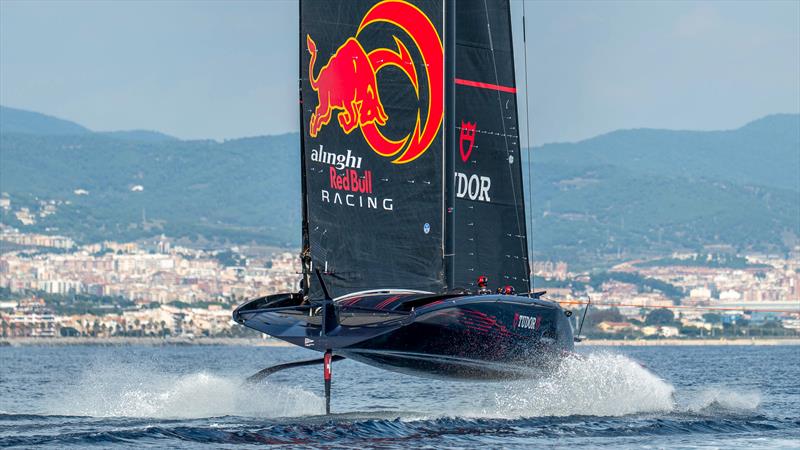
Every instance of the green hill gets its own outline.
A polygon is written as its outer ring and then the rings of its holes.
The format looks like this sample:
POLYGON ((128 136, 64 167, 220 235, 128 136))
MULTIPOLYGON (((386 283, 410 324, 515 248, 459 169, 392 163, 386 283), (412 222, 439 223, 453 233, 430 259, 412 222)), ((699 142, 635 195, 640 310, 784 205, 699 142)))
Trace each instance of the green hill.
POLYGON ((534 160, 538 163, 551 163, 577 165, 612 166, 630 170, 635 173, 673 177, 704 178, 787 189, 800 191, 800 114, 775 114, 752 122, 738 129, 725 131, 681 131, 646 129, 617 131, 576 143, 562 144, 549 144, 534 150, 534 160))
MULTIPOLYGON (((143 142, 117 139, 98 134, 53 137, 21 134, 2 134, 0 138, 0 191, 8 193, 14 205, 36 208, 36 198, 71 203, 59 206, 56 214, 41 219, 36 225, 23 228, 34 230, 56 229, 87 243, 104 239, 127 240, 163 233, 174 237, 206 238, 239 242, 252 240, 272 244, 296 244, 299 240, 299 176, 296 135, 288 135, 241 139, 219 143, 211 141, 187 141, 143 142), (88 195, 75 195, 76 190, 88 191, 88 195)), ((8 214, 3 220, 19 226, 8 214)))
POLYGON ((69 135, 90 133, 90 130, 76 123, 46 115, 34 112, 0 106, 0 133, 22 133, 42 135, 69 135))
MULTIPOLYGON (((615 132, 577 143, 547 145, 533 150, 533 198, 527 202, 534 224, 532 241, 535 259, 565 260, 580 267, 603 265, 634 256, 662 255, 678 249, 699 249, 708 244, 728 244, 739 250, 766 250, 783 252, 796 243, 800 232, 800 125, 799 115, 778 115, 765 117, 736 130, 703 132, 658 130, 629 130, 615 132)), ((22 229, 64 233, 87 243, 104 239, 128 240, 163 233, 175 237, 202 238, 224 242, 255 242, 277 245, 299 245, 300 200, 298 134, 249 138, 226 141, 182 141, 148 132, 137 140, 128 135, 86 132, 62 135, 18 131, 54 128, 22 123, 7 127, 4 122, 0 136, 0 190, 10 195, 14 209, 24 205, 36 210, 39 200, 59 200, 58 212, 22 229), (78 189, 88 191, 88 195, 76 195, 78 189)), ((13 214, 4 214, 2 221, 21 227, 13 214)))
MULTIPOLYGON (((0 106, 0 134, 27 134, 44 136, 75 135, 84 135, 94 133, 87 128, 74 122, 35 112, 0 106)), ((96 134, 104 135, 118 139, 145 142, 153 142, 176 141, 175 137, 155 131, 147 130, 123 130, 119 131, 97 132, 96 134)))
POLYGON ((577 143, 545 145, 533 151, 533 201, 528 203, 534 218, 534 257, 542 259, 561 259, 580 264, 617 261, 619 257, 665 254, 678 249, 702 250, 704 244, 729 244, 739 250, 767 250, 784 252, 800 238, 800 115, 781 114, 765 117, 736 130, 707 132, 658 130, 632 130, 618 131, 577 143))
POLYGON ((178 139, 169 135, 155 131, 145 130, 125 130, 123 131, 116 131, 104 132, 98 133, 106 136, 118 139, 154 143, 158 142, 177 141, 178 139))
POLYGON ((753 250, 785 252, 800 236, 800 206, 796 191, 701 178, 643 174, 613 166, 538 164, 534 165, 533 202, 528 203, 533 215, 533 236, 534 254, 537 259, 565 260, 573 264, 584 265, 610 264, 624 258, 662 255, 684 249, 700 251, 708 244, 729 244, 739 251, 753 250))

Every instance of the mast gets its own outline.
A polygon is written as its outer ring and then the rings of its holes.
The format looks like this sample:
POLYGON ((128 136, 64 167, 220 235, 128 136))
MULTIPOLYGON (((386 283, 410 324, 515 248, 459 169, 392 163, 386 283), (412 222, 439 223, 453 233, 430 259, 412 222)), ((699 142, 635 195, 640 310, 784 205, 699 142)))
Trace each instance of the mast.
POLYGON ((456 47, 456 0, 445 0, 445 12, 444 16, 445 28, 445 48, 444 55, 445 69, 444 74, 445 96, 444 121, 444 249, 444 259, 446 288, 451 291, 455 286, 455 176, 454 171, 455 167, 456 129, 455 77, 456 59, 455 51, 456 47))
MULTIPOLYGON (((300 75, 298 80, 300 134, 300 151, 301 183, 302 233, 301 250, 300 254, 303 286, 302 285, 303 296, 309 295, 310 291, 311 273, 311 262, 309 232, 308 207, 308 201, 306 177, 307 173, 305 151, 305 140, 301 137, 305 135, 305 127, 303 93, 303 49, 301 45, 298 49, 301 55, 298 59, 299 65, 298 71, 300 75)), ((298 2, 299 13, 299 17, 302 17, 302 6, 303 2, 298 2)), ((299 42, 303 41, 302 27, 299 27, 299 42)))

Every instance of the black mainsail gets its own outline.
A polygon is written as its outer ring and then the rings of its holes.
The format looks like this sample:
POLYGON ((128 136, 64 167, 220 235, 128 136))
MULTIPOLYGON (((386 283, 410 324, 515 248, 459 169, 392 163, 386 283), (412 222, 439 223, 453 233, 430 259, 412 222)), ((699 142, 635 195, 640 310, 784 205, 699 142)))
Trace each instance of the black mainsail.
MULTIPOLYGON (((333 296, 366 289, 401 287, 436 292, 445 288, 442 253, 442 228, 443 148, 441 125, 443 110, 442 1, 409 2, 393 1, 376 3, 368 0, 328 1, 301 1, 300 11, 301 109, 302 149, 305 169, 303 175, 308 251, 312 268, 329 272, 329 287, 333 296)), ((312 278, 312 297, 320 294, 319 287, 312 278)))
MULTIPOLYGON (((444 77, 444 1, 301 1, 300 18, 300 66, 304 212, 304 252, 311 258, 305 273, 317 268, 330 274, 330 290, 335 295, 373 288, 401 287, 436 292, 451 288, 474 289, 477 276, 486 275, 495 286, 512 285, 518 292, 528 292, 529 282, 509 5, 508 1, 461 0, 455 4, 456 51, 455 78, 444 77), (454 130, 443 125, 445 88, 455 89, 454 130), (450 237, 453 245, 450 271, 446 271, 444 239, 450 237), (451 204, 453 226, 445 230, 443 218, 451 204), (447 177, 452 177, 452 199, 447 202, 447 177), (444 132, 452 133, 452 144, 445 148, 444 132), (448 155, 455 162, 453 167, 444 167, 448 155)), ((312 297, 320 293, 311 277, 312 297)))

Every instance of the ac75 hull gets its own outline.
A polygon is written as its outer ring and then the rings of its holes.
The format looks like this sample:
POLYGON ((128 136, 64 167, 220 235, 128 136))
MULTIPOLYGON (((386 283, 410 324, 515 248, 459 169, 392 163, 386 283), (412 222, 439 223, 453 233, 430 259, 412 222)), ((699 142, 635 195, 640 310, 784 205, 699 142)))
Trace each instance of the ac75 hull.
POLYGON ((294 344, 320 351, 332 349, 335 354, 388 370, 419 376, 452 379, 502 379, 536 377, 551 370, 563 356, 573 351, 573 339, 570 321, 564 311, 555 303, 521 296, 483 295, 440 296, 411 294, 388 294, 344 298, 335 302, 339 319, 339 326, 322 336, 319 318, 313 305, 292 305, 290 300, 276 303, 258 299, 243 305, 234 312, 234 319, 249 327, 294 344))

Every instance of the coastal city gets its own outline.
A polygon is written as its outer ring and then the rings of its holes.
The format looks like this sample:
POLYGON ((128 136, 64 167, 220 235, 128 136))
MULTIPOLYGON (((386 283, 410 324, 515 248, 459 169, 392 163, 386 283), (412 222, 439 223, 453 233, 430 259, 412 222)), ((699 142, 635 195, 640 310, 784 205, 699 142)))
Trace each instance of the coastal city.
MULTIPOLYGON (((257 333, 244 329, 231 320, 232 309, 242 301, 264 295, 297 290, 300 269, 296 252, 278 248, 233 247, 222 250, 204 250, 180 245, 164 236, 136 242, 105 242, 82 246, 63 236, 24 233, 4 225, 0 231, 0 336, 6 338, 103 337, 257 337, 257 333)), ((546 291, 545 297, 573 310, 576 327, 586 304, 591 305, 581 334, 594 338, 650 339, 692 337, 787 337, 800 335, 800 265, 797 251, 787 256, 766 254, 694 253, 677 253, 658 259, 628 261, 603 272, 572 272, 566 262, 536 261, 532 267, 536 289, 546 291)))

